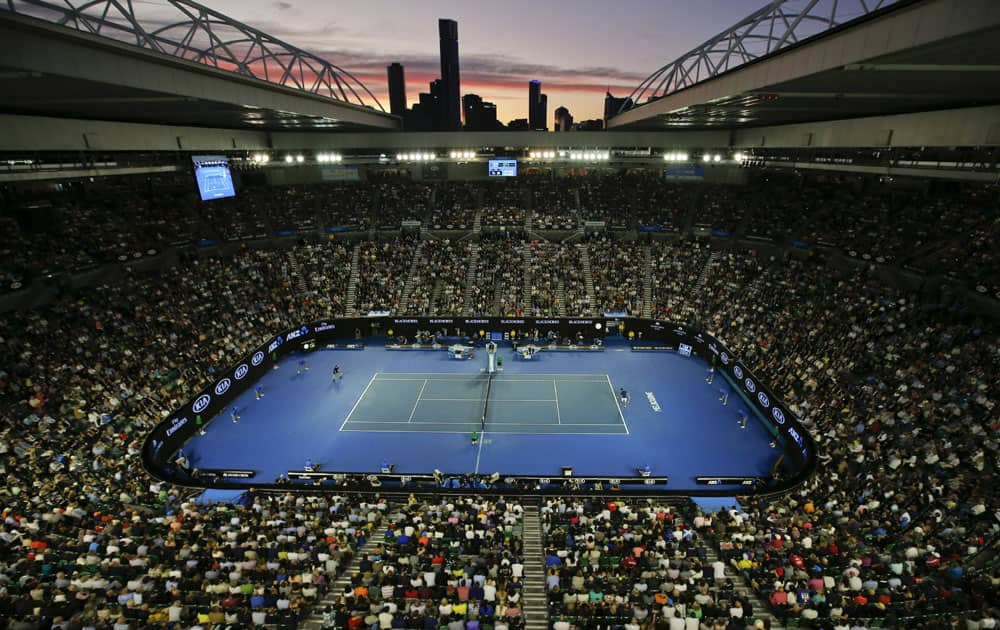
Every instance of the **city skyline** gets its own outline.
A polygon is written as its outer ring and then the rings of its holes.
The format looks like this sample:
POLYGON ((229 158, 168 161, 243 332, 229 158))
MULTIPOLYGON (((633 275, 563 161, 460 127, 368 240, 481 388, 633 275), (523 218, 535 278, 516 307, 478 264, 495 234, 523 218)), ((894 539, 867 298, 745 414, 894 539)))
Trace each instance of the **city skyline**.
MULTIPOLYGON (((412 106, 431 81, 441 77, 438 19, 453 19, 460 25, 461 95, 472 93, 496 104, 500 121, 529 117, 525 86, 530 79, 544 82, 549 114, 560 105, 569 109, 577 120, 602 118, 604 93, 609 87, 614 96, 625 97, 653 71, 764 5, 767 0, 702 0, 696 4, 683 0, 627 0, 618 6, 595 0, 580 0, 570 5, 554 2, 511 0, 501 6, 479 2, 440 0, 433 3, 414 3, 397 0, 373 0, 359 5, 327 0, 213 0, 210 7, 322 57, 352 73, 370 89, 388 112, 390 108, 386 68, 395 61, 405 67, 407 106, 412 106), (512 20, 510 16, 532 16, 528 19, 512 20)), ((144 10, 156 12, 155 2, 144 10)))

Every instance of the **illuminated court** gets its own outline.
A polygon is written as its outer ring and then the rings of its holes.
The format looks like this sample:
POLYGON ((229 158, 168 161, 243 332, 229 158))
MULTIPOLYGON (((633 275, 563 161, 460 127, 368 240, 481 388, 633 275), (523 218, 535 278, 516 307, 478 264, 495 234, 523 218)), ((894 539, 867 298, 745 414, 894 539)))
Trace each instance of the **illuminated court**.
POLYGON ((593 374, 513 375, 500 374, 494 377, 491 388, 485 375, 382 373, 374 375, 341 427, 341 431, 402 432, 420 431, 469 433, 484 430, 494 433, 613 435, 627 434, 628 430, 609 376, 593 374))
POLYGON ((507 346, 501 346, 503 368, 488 385, 485 357, 455 361, 446 351, 429 349, 399 351, 372 344, 360 350, 330 349, 288 354, 258 379, 265 395, 258 401, 251 387, 235 398, 240 420, 232 423, 228 407, 207 426, 207 434, 190 437, 184 448, 194 466, 206 469, 252 469, 255 481, 266 483, 291 470, 301 470, 307 457, 326 470, 377 473, 381 462, 390 461, 397 473, 427 474, 437 468, 447 473, 499 473, 507 475, 559 475, 561 467, 572 467, 578 475, 632 476, 637 466, 650 465, 654 475, 669 476, 669 489, 697 489, 697 476, 750 476, 767 474, 780 452, 770 447, 773 436, 765 422, 754 420, 743 430, 739 413, 753 409, 729 381, 718 375, 710 384, 705 360, 672 352, 636 352, 624 343, 598 351, 543 351, 535 360, 523 361, 507 346), (626 409, 619 406, 618 388, 626 387, 632 400, 626 409), (331 378, 335 363, 345 371, 342 381, 331 378), (475 444, 469 439, 474 430, 481 435, 475 444), (486 407, 485 431, 481 425, 486 407))

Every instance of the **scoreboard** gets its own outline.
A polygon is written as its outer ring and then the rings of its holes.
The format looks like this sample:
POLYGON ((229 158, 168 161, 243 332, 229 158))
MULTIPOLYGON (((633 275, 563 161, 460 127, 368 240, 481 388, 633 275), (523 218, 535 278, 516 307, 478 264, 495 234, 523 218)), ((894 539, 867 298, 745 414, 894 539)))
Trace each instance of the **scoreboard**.
POLYGON ((493 177, 515 177, 517 174, 517 160, 508 158, 501 158, 499 159, 490 159, 488 163, 488 176, 493 177))

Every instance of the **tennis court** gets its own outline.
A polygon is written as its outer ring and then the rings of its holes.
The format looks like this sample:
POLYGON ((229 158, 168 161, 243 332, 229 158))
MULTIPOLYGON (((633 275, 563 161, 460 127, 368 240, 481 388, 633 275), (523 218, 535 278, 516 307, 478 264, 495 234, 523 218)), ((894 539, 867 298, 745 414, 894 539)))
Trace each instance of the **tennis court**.
POLYGON ((339 431, 469 433, 482 430, 494 434, 623 435, 629 433, 609 376, 605 374, 495 374, 491 385, 487 374, 425 373, 375 373, 341 426, 339 431))

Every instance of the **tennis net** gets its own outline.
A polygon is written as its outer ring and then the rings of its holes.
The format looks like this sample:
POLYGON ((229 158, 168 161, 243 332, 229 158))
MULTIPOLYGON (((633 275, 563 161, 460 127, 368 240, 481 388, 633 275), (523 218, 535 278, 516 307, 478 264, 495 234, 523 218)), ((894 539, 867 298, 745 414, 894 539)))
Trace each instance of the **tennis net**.
POLYGON ((490 395, 493 379, 494 374, 490 372, 487 383, 487 388, 485 393, 481 422, 481 429, 485 432, 486 424, 486 420, 490 395))

